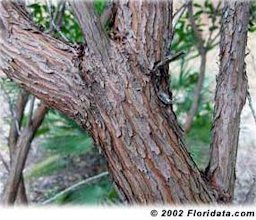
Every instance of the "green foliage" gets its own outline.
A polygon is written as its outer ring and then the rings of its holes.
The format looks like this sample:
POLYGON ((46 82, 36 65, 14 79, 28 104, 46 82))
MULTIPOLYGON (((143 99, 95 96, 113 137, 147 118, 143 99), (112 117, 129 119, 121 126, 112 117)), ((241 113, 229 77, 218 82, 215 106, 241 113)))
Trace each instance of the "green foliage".
POLYGON ((172 51, 176 53, 180 51, 184 51, 185 54, 188 54, 193 48, 196 42, 191 28, 188 24, 188 22, 186 18, 184 17, 182 17, 178 22, 175 29, 174 39, 173 40, 171 50, 172 51))
POLYGON ((29 5, 28 4, 28 9, 30 9, 31 16, 36 24, 41 26, 45 29, 49 28, 50 18, 49 14, 47 10, 47 6, 41 3, 37 3, 29 5))
POLYGON ((26 176, 33 177, 38 177, 43 176, 50 175, 61 169, 65 168, 68 164, 66 158, 69 157, 81 155, 86 153, 92 150, 92 141, 90 137, 86 134, 71 120, 62 115, 55 111, 50 111, 44 120, 43 124, 39 129, 36 135, 37 137, 42 136, 44 137, 40 146, 50 154, 50 156, 44 160, 35 165, 29 172, 26 176))
MULTIPOLYGON (((187 146, 191 146, 189 150, 193 158, 201 168, 206 165, 209 146, 210 144, 213 108, 213 102, 212 100, 213 96, 211 92, 207 89, 212 82, 212 79, 206 78, 199 103, 198 111, 194 119, 192 127, 190 132, 186 135, 187 146)), ((198 72, 193 69, 187 65, 186 61, 182 61, 186 63, 181 64, 181 68, 179 74, 172 74, 172 92, 176 98, 174 106, 176 111, 175 111, 181 124, 184 122, 184 115, 186 115, 190 109, 193 102, 193 94, 198 78, 198 72)))
POLYGON ((82 43, 84 43, 84 40, 82 32, 78 23, 73 14, 69 10, 65 10, 63 18, 63 25, 61 26, 61 30, 68 40, 69 38, 71 42, 82 43))
POLYGON ((40 135, 45 134, 45 141, 43 141, 42 146, 48 150, 52 151, 54 153, 64 155, 76 155, 83 154, 91 150, 92 144, 92 139, 86 134, 81 129, 77 124, 63 115, 55 111, 51 111, 48 115, 43 124, 38 131, 37 135, 40 134, 40 135))
MULTIPOLYGON (((42 136, 44 137, 40 146, 47 151, 49 156, 42 161, 34 165, 31 169, 26 172, 26 178, 38 178, 53 175, 66 169, 67 167, 72 166, 67 158, 71 158, 75 156, 83 155, 92 151, 92 140, 88 135, 84 133, 76 123, 55 111, 50 111, 39 130, 38 129, 37 137, 42 136)), ((95 181, 94 184, 86 184, 67 192, 62 196, 57 198, 53 203, 60 204, 91 204, 116 201, 118 198, 108 177, 105 177, 95 181)), ((46 190, 45 196, 49 198, 53 197, 60 190, 57 188, 46 190)))
POLYGON ((105 8, 107 1, 105 0, 94 0, 94 4, 96 13, 99 15, 101 15, 103 12, 105 8))
MULTIPOLYGON (((194 10, 194 14, 193 16, 199 30, 203 35, 203 31, 208 31, 209 33, 213 33, 219 30, 220 26, 220 20, 221 12, 220 7, 221 1, 215 7, 212 0, 205 0, 203 4, 194 3, 193 6, 194 10), (207 19, 209 24, 203 23, 203 17, 207 19)), ((184 51, 187 55, 193 52, 196 52, 196 56, 198 56, 198 52, 196 48, 196 44, 197 40, 196 36, 189 23, 189 14, 185 12, 185 15, 179 19, 178 23, 176 24, 174 37, 171 48, 171 51, 175 52, 184 51)), ((208 50, 211 50, 217 44, 210 44, 205 45, 208 50)), ((205 43, 208 43, 206 38, 204 39, 205 43)))
POLYGON ((256 30, 256 1, 251 1, 250 13, 249 24, 249 32, 255 32, 256 30))
POLYGON ((36 164, 33 165, 31 169, 26 172, 25 178, 27 179, 36 178, 52 175, 52 174, 57 172, 62 169, 64 169, 67 164, 67 161, 59 155, 53 155, 36 164))
MULTIPOLYGON (((76 19, 72 13, 69 9, 65 9, 62 18, 60 26, 60 31, 55 30, 54 31, 53 35, 58 38, 62 38, 60 34, 60 32, 67 38, 70 42, 83 43, 84 41, 81 29, 76 19)), ((48 30, 50 28, 50 24, 52 20, 52 17, 57 9, 57 6, 55 5, 50 6, 50 8, 46 5, 42 3, 35 3, 37 4, 32 4, 27 6, 30 11, 32 17, 34 22, 40 27, 44 30, 48 30)))

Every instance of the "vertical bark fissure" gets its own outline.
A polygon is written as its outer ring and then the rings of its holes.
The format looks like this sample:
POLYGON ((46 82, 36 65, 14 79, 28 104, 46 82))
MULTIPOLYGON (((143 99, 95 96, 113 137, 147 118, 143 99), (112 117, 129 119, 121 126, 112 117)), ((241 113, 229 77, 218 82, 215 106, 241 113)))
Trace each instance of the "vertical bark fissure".
POLYGON ((247 33, 249 14, 249 1, 225 1, 222 18, 220 49, 220 67, 219 74, 217 77, 217 89, 215 95, 214 123, 212 131, 213 138, 211 148, 210 162, 206 171, 212 186, 216 191, 219 201, 226 202, 230 202, 233 196, 235 176, 235 168, 239 134, 240 118, 241 112, 246 100, 247 79, 244 60, 245 58, 245 51, 247 39, 247 33))

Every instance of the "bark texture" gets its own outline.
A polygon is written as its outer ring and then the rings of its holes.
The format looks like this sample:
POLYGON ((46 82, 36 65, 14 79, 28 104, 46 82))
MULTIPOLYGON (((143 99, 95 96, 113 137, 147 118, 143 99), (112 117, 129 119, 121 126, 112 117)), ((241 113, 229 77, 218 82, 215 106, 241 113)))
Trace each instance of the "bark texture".
POLYGON ((218 201, 229 202, 232 200, 234 188, 236 159, 239 134, 240 118, 241 112, 246 100, 247 82, 247 78, 245 70, 245 64, 244 60, 245 56, 245 51, 247 39, 247 28, 249 17, 249 1, 226 1, 224 7, 222 18, 220 50, 220 70, 217 79, 217 88, 215 96, 215 108, 214 112, 213 139, 211 147, 211 151, 210 162, 207 170, 207 174, 210 181, 218 196, 218 201))
POLYGON ((110 33, 105 32, 99 17, 95 15, 92 3, 84 1, 70 1, 85 37, 86 44, 78 48, 68 45, 45 34, 36 28, 26 16, 26 13, 15 4, 3 1, 0 5, 0 49, 1 67, 5 73, 50 106, 55 108, 72 118, 91 134, 94 140, 101 148, 107 160, 112 177, 124 199, 130 203, 207 203, 216 201, 213 194, 184 146, 182 139, 182 131, 179 126, 171 105, 168 101, 171 96, 168 85, 168 66, 153 69, 163 59, 168 52, 172 35, 172 1, 121 1, 116 3, 116 13, 110 33))
POLYGON ((169 40, 172 32, 171 27, 171 6, 170 2, 151 3, 134 1, 134 2, 123 1, 119 4, 113 30, 109 39, 94 14, 88 3, 74 1, 72 4, 85 36, 88 46, 85 50, 84 59, 81 65, 81 76, 91 89, 92 94, 98 98, 91 101, 91 105, 95 107, 93 114, 86 119, 90 124, 89 129, 97 144, 103 147, 103 151, 108 161, 115 182, 128 202, 139 203, 166 202, 172 203, 201 202, 209 202, 213 199, 202 179, 198 170, 188 154, 181 140, 181 132, 171 108, 160 102, 154 89, 151 70, 156 62, 162 59, 167 51, 169 40), (81 17, 79 12, 82 7, 88 16, 86 19, 81 17), (147 15, 152 14, 152 21, 147 15), (97 29, 93 28, 96 22, 97 29), (102 44, 99 48, 99 39, 102 44))

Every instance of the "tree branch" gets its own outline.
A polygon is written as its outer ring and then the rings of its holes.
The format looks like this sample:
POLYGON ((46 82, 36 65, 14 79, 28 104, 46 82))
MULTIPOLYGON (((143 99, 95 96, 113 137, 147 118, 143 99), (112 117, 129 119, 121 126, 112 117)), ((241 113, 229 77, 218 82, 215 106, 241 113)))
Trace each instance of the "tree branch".
POLYGON ((249 90, 249 86, 248 85, 247 92, 247 98, 249 106, 250 109, 255 123, 256 125, 256 114, 255 110, 253 106, 252 98, 249 90))
MULTIPOLYGON (((44 32, 44 33, 49 34, 55 31, 57 31, 61 37, 64 41, 69 42, 69 39, 62 33, 61 29, 61 25, 63 17, 65 10, 65 6, 66 2, 65 1, 61 1, 57 4, 54 15, 52 15, 51 9, 49 10, 51 15, 50 25, 49 29, 44 32)), ((51 6, 47 6, 50 8, 51 8, 51 6)))
POLYGON ((70 1, 70 3, 79 22, 83 32, 89 52, 102 60, 106 60, 109 65, 111 62, 109 57, 109 53, 110 47, 109 40, 105 31, 104 30, 103 26, 101 24, 100 18, 95 14, 93 1, 70 1))
POLYGON ((200 65, 198 81, 194 90, 193 96, 193 100, 192 105, 188 113, 184 126, 184 133, 188 133, 191 128, 194 116, 195 116, 197 112, 201 94, 205 77, 206 65, 206 59, 207 51, 204 45, 204 39, 203 39, 195 21, 193 11, 193 7, 192 2, 191 0, 188 4, 188 10, 189 20, 192 28, 197 40, 197 47, 200 57, 200 65))
MULTIPOLYGON (((12 168, 13 164, 13 160, 18 150, 16 145, 20 134, 20 128, 23 116, 24 116, 24 112, 28 99, 29 95, 26 91, 22 90, 21 90, 18 95, 16 102, 15 109, 13 109, 14 115, 15 113, 15 117, 13 117, 12 122, 10 128, 8 139, 8 143, 10 156, 10 165, 12 168)), ((17 199, 21 204, 25 204, 27 203, 27 199, 24 181, 23 174, 21 177, 20 183, 18 186, 18 190, 17 199)), ((8 174, 10 175, 11 170, 8 174)), ((12 108, 11 105, 10 108, 12 108)))
POLYGON ((7 172, 11 171, 10 170, 8 163, 7 163, 1 153, 0 154, 0 160, 4 166, 7 172))
POLYGON ((17 151, 13 160, 10 172, 10 174, 7 180, 6 187, 4 193, 2 202, 4 203, 2 204, 13 204, 15 201, 18 192, 19 186, 22 176, 22 171, 23 171, 30 146, 31 141, 42 122, 48 109, 44 104, 41 104, 36 111, 30 125, 24 129, 19 137, 16 147, 17 151))
MULTIPOLYGON (((207 203, 215 201, 214 197, 203 179, 200 172, 193 161, 182 142, 182 135, 174 113, 170 105, 164 106, 159 101, 150 76, 144 74, 152 70, 156 62, 163 60, 169 48, 172 31, 172 1, 157 1, 157 3, 132 1, 123 1, 119 4, 114 26, 119 36, 115 39, 106 39, 105 43, 110 44, 112 49, 103 46, 103 52, 99 52, 99 45, 93 46, 95 39, 89 39, 93 37, 98 39, 101 32, 98 28, 100 24, 93 26, 93 21, 98 22, 93 15, 87 22, 86 18, 93 11, 76 9, 81 25, 88 23, 88 27, 84 27, 88 48, 84 49, 83 61, 81 66, 82 80, 74 80, 72 68, 73 48, 61 49, 56 44, 66 45, 43 34, 23 20, 18 22, 19 13, 10 6, 14 4, 1 2, 0 15, 4 27, 1 36, 5 44, 1 44, 0 53, 3 57, 4 69, 13 78, 39 97, 43 99, 50 105, 60 110, 70 116, 76 115, 76 120, 82 124, 83 128, 87 128, 87 122, 91 125, 91 133, 96 143, 102 147, 102 151, 106 157, 114 180, 129 203, 150 203, 154 202, 183 203, 207 203), (47 59, 48 69, 41 66, 42 58, 47 59), (88 106, 90 106, 88 113, 89 122, 85 120, 88 106), (41 55, 36 57, 27 58, 28 54, 41 55), (92 36, 94 32, 91 28, 95 29, 96 35, 92 36), (14 18, 6 15, 15 14, 14 18), (14 73, 11 69, 20 70, 14 73), (26 54, 22 45, 25 45, 26 54), (111 62, 107 62, 110 58, 111 62)), ((77 2, 76 7, 80 7, 77 2)))
MULTIPOLYGON (((187 9, 189 2, 192 0, 186 0, 184 4, 182 4, 182 6, 178 9, 177 10, 174 14, 173 16, 173 20, 172 24, 173 30, 175 30, 175 28, 178 22, 183 15, 186 10, 186 7, 187 9)), ((176 32, 173 32, 173 33, 174 34, 176 32)))
POLYGON ((189 1, 188 5, 188 9, 189 19, 191 26, 196 37, 197 47, 200 54, 203 53, 204 49, 204 43, 205 43, 203 38, 202 37, 201 33, 196 23, 194 18, 193 7, 192 1, 189 1))
MULTIPOLYGON (((86 88, 79 75, 79 64, 78 51, 70 46, 43 33, 31 22, 23 8, 13 2, 1 1, 0 4, 0 62, 3 72, 9 77, 13 79, 17 82, 24 88, 53 107, 54 107, 73 118, 79 116, 84 122, 84 113, 86 108, 82 109, 81 101, 86 107, 86 88)), ((16 197, 17 189, 20 195, 24 194, 22 189, 24 185, 22 174, 17 182, 14 178, 17 173, 17 165, 22 170, 25 163, 28 150, 30 146, 30 140, 29 133, 21 135, 17 144, 18 130, 19 124, 15 118, 15 123, 16 127, 11 126, 11 144, 10 142, 11 155, 15 155, 20 158, 19 165, 13 157, 12 160, 17 164, 12 164, 10 179, 7 183, 7 190, 5 196, 5 202, 9 203, 13 203, 16 197), (23 151, 15 151, 16 147, 25 148, 23 151), (22 143, 26 146, 21 147, 22 143), (24 141, 20 141, 23 137, 24 141), (17 187, 11 189, 10 187, 17 187)), ((18 117, 20 121, 26 103, 23 99, 23 107, 21 107, 18 117)), ((18 196, 17 199, 22 198, 26 198, 23 196, 18 196)))
MULTIPOLYGON (((248 103, 252 113, 253 119, 254 117, 255 124, 256 126, 256 113, 254 108, 252 99, 249 89, 249 84, 247 90, 247 95, 248 103)), ((254 56, 252 52, 251 54, 250 48, 249 50, 250 56, 252 60, 252 64, 255 74, 256 72, 255 72, 256 70, 256 66, 255 61, 256 61, 254 56)))
POLYGON ((86 93, 87 89, 79 76, 79 51, 68 45, 41 32, 28 18, 26 12, 13 2, 5 1, 0 1, 0 23, 2 23, 2 27, 0 30, 0 62, 3 72, 10 78, 16 81, 24 88, 32 93, 47 104, 74 118, 80 108, 81 104, 78 97, 79 95, 83 95, 83 105, 87 102, 86 93))

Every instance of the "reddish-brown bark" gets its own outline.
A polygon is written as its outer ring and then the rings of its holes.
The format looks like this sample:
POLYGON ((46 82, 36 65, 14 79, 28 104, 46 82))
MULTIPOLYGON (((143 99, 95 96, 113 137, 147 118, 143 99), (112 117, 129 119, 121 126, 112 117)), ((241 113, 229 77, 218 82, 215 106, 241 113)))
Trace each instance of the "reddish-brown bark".
POLYGON ((131 203, 207 203, 216 201, 211 191, 186 149, 182 141, 182 132, 178 124, 171 105, 164 102, 159 98, 159 91, 167 96, 171 95, 168 90, 168 67, 164 67, 154 70, 155 63, 162 60, 168 51, 172 34, 172 1, 151 2, 147 1, 124 1, 118 2, 113 29, 109 34, 105 32, 98 17, 94 14, 91 3, 80 1, 70 1, 81 27, 87 44, 79 50, 40 32, 29 20, 17 5, 7 2, 0 2, 0 19, 1 23, 0 52, 2 69, 9 76, 50 106, 55 108, 72 118, 91 134, 94 140, 101 148, 107 160, 113 178, 124 199, 131 203), (160 72, 161 81, 157 81, 157 76, 160 72), (161 85, 161 92, 156 82, 161 85))

